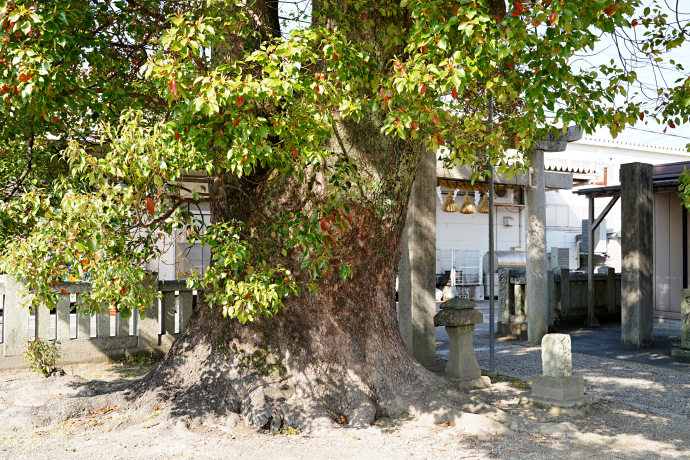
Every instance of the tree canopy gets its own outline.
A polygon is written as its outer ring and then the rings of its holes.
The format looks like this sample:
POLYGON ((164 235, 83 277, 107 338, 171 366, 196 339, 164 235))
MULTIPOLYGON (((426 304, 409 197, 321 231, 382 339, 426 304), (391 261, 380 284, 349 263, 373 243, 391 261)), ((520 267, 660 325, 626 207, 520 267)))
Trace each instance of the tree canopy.
MULTIPOLYGON (((578 124, 589 132, 606 125, 614 135, 648 115, 672 128, 688 120, 688 76, 654 90, 652 102, 637 89, 638 71, 629 61, 592 66, 583 60, 605 36, 630 45, 638 62, 670 66, 684 73, 681 63, 664 60, 664 53, 685 43, 688 25, 659 6, 643 7, 641 0, 541 0, 506 4, 501 0, 313 1, 310 10, 286 18, 280 2, 112 0, 0 1, 0 7, 0 270, 25 279, 32 297, 51 306, 60 294, 54 287, 71 272, 77 279, 90 279, 93 289, 80 307, 92 311, 113 305, 125 316, 146 306, 152 293, 145 282, 147 262, 159 256, 170 236, 180 232, 211 247, 214 261, 202 280, 193 273, 190 282, 204 287, 208 302, 242 323, 277 312, 286 296, 315 288, 323 273, 335 269, 346 279, 351 268, 332 259, 332 250, 357 221, 348 205, 384 196, 394 171, 407 161, 403 150, 382 154, 374 161, 353 151, 341 127, 368 119, 380 133, 429 150, 445 147, 447 163, 471 165, 482 175, 489 163, 500 173, 515 174, 528 163, 535 142, 556 125, 578 124), (255 191, 284 186, 286 176, 308 185, 303 208, 270 215, 250 198, 255 191), (203 202, 225 206, 233 218, 202 225, 189 209, 203 202), (233 197, 245 197, 251 208, 234 213, 233 197), (297 271, 275 260, 276 253, 299 262, 297 271), (190 186, 194 175, 208 182, 203 188, 190 186)), ((394 219, 398 207, 377 209, 381 220, 394 219)))

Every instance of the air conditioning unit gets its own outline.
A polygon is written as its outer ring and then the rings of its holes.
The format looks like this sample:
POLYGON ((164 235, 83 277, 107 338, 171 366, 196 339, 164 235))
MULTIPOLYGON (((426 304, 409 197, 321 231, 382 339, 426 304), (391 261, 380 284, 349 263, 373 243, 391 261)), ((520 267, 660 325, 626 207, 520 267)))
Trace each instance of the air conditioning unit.
MULTIPOLYGON (((607 253, 607 232, 606 221, 602 220, 598 227, 594 231, 593 235, 594 247, 594 253, 607 253)), ((588 232, 588 228, 589 220, 582 220, 582 245, 581 250, 586 253, 589 251, 588 232)))
POLYGON ((503 189, 501 190, 495 190, 494 195, 494 204, 514 204, 514 189, 503 189))
POLYGON ((577 248, 567 248, 551 247, 551 267, 566 267, 570 270, 577 270, 579 267, 579 254, 577 248))

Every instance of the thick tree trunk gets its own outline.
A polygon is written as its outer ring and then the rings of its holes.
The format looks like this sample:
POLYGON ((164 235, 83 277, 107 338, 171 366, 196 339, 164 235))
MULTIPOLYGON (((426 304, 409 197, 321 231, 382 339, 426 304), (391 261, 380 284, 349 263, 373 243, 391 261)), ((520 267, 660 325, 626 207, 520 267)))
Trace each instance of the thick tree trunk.
MULTIPOLYGON (((337 239, 333 251, 333 267, 345 263, 353 270, 353 277, 344 282, 333 269, 319 281, 317 292, 311 292, 304 288, 301 296, 289 298, 276 316, 244 325, 223 317, 219 308, 211 308, 201 303, 187 327, 158 368, 134 389, 143 412, 150 411, 152 406, 164 407, 173 416, 207 417, 208 412, 220 417, 239 412, 252 425, 277 429, 286 426, 312 430, 337 423, 363 426, 371 424, 376 417, 433 414, 433 422, 456 421, 462 405, 468 398, 419 364, 405 347, 399 333, 394 295, 395 275, 400 257, 400 245, 409 195, 422 148, 420 144, 381 135, 382 114, 373 114, 359 123, 342 123, 328 144, 329 150, 347 155, 360 166, 360 172, 373 186, 354 197, 342 197, 341 203, 348 206, 353 219, 352 229, 337 239)), ((239 219, 260 234, 262 225, 255 210, 260 208, 265 216, 317 206, 320 199, 308 198, 306 185, 284 178, 279 184, 267 182, 268 174, 264 171, 255 174, 249 182, 223 177, 246 190, 212 206, 212 222, 239 219)), ((298 258, 291 253, 287 258, 276 254, 275 259, 299 275, 298 258)), ((372 40, 369 30, 352 30, 352 40, 372 40)), ((394 49, 377 57, 381 68, 388 68, 394 49)), ((270 241, 270 234, 258 237, 270 241)))

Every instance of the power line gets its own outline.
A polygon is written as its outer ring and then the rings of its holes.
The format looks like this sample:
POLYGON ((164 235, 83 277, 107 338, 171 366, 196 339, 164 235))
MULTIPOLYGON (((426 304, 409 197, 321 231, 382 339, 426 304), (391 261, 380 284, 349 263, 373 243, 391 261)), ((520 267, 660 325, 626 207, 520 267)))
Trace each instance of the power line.
POLYGON ((641 131, 658 135, 665 136, 675 137, 690 140, 690 137, 674 134, 659 132, 656 131, 633 127, 626 127, 626 131, 628 129, 634 130, 641 131))

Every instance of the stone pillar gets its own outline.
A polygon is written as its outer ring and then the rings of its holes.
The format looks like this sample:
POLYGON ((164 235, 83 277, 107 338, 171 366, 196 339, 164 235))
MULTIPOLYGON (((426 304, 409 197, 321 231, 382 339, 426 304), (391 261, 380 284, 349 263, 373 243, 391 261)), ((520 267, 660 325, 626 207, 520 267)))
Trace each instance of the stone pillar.
POLYGON ((510 288, 511 290, 510 281, 511 273, 513 270, 509 268, 498 269, 499 286, 498 305, 498 322, 507 325, 510 321, 511 310, 510 309, 510 288))
POLYGON ((569 319, 570 313, 571 300, 570 285, 570 270, 567 268, 561 268, 560 271, 560 319, 565 320, 569 319))
POLYGON ((616 306, 616 283, 616 275, 614 267, 607 267, 606 294, 607 310, 609 315, 614 315, 617 309, 616 306))
POLYGON ((643 163, 622 164, 620 171, 621 191, 621 219, 624 224, 622 228, 622 280, 621 285, 622 321, 622 345, 631 348, 651 347, 653 343, 653 308, 654 304, 653 289, 653 208, 652 165, 643 163))
POLYGON ((461 388, 482 388, 490 385, 490 378, 481 375, 481 370, 477 361, 473 346, 473 334, 476 324, 483 323, 483 315, 475 308, 476 304, 467 299, 461 298, 454 298, 440 305, 441 311, 434 316, 434 325, 439 326, 444 326, 449 337, 450 344, 448 362, 445 371, 445 376, 461 388))
POLYGON ((527 222, 526 227, 526 279, 527 289, 526 296, 528 331, 528 341, 532 343, 539 343, 544 335, 548 333, 547 294, 547 264, 546 253, 545 208, 546 204, 544 170, 544 152, 540 149, 536 149, 531 165, 531 183, 526 189, 527 222))
POLYGON ((580 375, 572 375, 572 368, 571 337, 567 334, 548 334, 543 337, 541 344, 542 352, 542 375, 532 377, 532 386, 530 398, 535 403, 558 407, 579 407, 587 405, 589 399, 584 396, 584 378, 580 375))
POLYGON ((547 303, 548 325, 549 332, 555 332, 555 321, 554 317, 555 307, 556 284, 555 279, 555 270, 549 270, 547 273, 547 303))
POLYGON ((681 348, 672 348, 672 356, 679 357, 690 358, 690 289, 683 289, 681 293, 681 348))
POLYGON ((436 160, 434 152, 428 151, 422 153, 418 170, 413 185, 409 202, 406 222, 403 235, 401 263, 399 269, 399 293, 398 316, 400 330, 404 343, 420 363, 427 366, 435 363, 435 338, 434 315, 436 311, 435 295, 436 283, 435 274, 436 256, 436 160))
POLYGON ((4 356, 21 356, 26 349, 28 334, 28 329, 29 309, 20 305, 20 291, 24 285, 11 275, 7 275, 5 281, 4 315, 3 322, 4 331, 2 347, 4 356))

